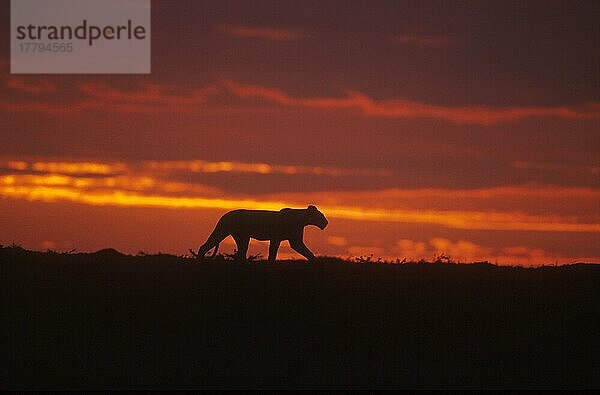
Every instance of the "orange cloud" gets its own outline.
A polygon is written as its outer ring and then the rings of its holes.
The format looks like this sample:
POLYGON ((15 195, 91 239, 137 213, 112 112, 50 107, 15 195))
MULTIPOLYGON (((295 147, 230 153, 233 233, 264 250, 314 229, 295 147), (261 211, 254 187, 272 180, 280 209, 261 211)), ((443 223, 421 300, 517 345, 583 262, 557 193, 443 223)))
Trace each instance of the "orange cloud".
POLYGON ((431 254, 426 243, 424 242, 418 242, 408 239, 401 239, 397 241, 395 250, 401 256, 411 260, 418 260, 422 258, 429 257, 431 256, 431 254))
POLYGON ((8 161, 7 164, 7 168, 15 170, 27 170, 29 166, 29 165, 27 162, 23 161, 8 161))
POLYGON ((446 255, 456 262, 476 262, 487 261, 503 265, 516 265, 534 266, 543 264, 589 262, 598 262, 600 257, 567 257, 560 254, 546 252, 542 249, 525 246, 512 246, 497 248, 482 245, 466 240, 452 241, 446 238, 435 237, 426 242, 403 239, 399 240, 386 255, 386 259, 393 261, 397 256, 413 261, 422 259, 431 260, 442 254, 446 255))
POLYGON ((119 176, 109 175, 105 177, 74 176, 52 173, 45 174, 11 174, 0 176, 0 186, 8 186, 12 188, 23 188, 19 191, 30 191, 34 196, 37 191, 43 191, 43 196, 48 197, 47 201, 52 201, 52 191, 36 187, 60 187, 71 188, 82 193, 94 193, 98 191, 104 193, 114 191, 125 193, 132 191, 144 191, 148 193, 162 193, 168 196, 183 193, 206 196, 216 196, 221 193, 218 189, 198 184, 192 184, 170 181, 156 178, 149 175, 140 175, 136 174, 119 176))
POLYGON ((78 85, 78 89, 90 98, 97 99, 105 102, 118 103, 154 104, 158 105, 193 106, 204 104, 209 96, 217 92, 217 87, 213 85, 208 85, 200 88, 192 89, 185 89, 180 87, 168 86, 162 86, 154 84, 148 84, 137 90, 128 91, 118 90, 104 84, 96 83, 83 83, 78 85))
POLYGON ((237 37, 254 38, 272 41, 291 41, 300 39, 305 37, 304 33, 296 30, 282 29, 258 27, 254 27, 238 25, 224 25, 219 28, 219 30, 231 36, 237 37))
POLYGON ((575 120, 595 119, 600 117, 600 102, 592 102, 578 106, 546 107, 518 107, 496 108, 480 106, 447 107, 427 104, 401 99, 376 100, 360 92, 349 90, 344 97, 294 97, 278 89, 257 85, 242 84, 231 80, 225 80, 218 83, 192 89, 175 86, 145 85, 136 90, 119 90, 100 83, 84 83, 77 86, 78 90, 85 95, 84 99, 64 105, 40 101, 34 102, 0 101, 0 110, 26 112, 33 111, 63 116, 89 110, 122 113, 154 114, 164 112, 190 113, 195 115, 222 113, 265 111, 266 107, 242 107, 228 105, 217 107, 210 101, 212 97, 228 94, 238 99, 260 99, 281 107, 315 109, 326 111, 342 110, 357 111, 364 116, 396 119, 411 118, 438 119, 458 124, 475 124, 488 126, 503 122, 516 121, 531 117, 556 117, 575 120))
POLYGON ((542 215, 533 215, 517 212, 446 210, 384 209, 356 206, 320 206, 332 217, 362 221, 414 223, 437 225, 458 229, 483 230, 573 232, 581 232, 600 233, 600 224, 592 223, 580 223, 572 218, 553 215, 548 216, 542 215))
POLYGON ((253 163, 229 161, 210 162, 199 160, 189 160, 187 161, 152 161, 144 162, 143 166, 150 171, 160 170, 165 171, 175 170, 180 171, 187 171, 195 173, 215 173, 222 172, 245 173, 268 174, 286 174, 290 175, 301 174, 305 174, 329 176, 337 177, 342 176, 378 176, 383 177, 392 175, 391 170, 381 169, 352 169, 331 167, 313 166, 281 165, 275 165, 264 163, 253 163))
POLYGON ((43 102, 22 102, 10 101, 8 102, 0 101, 0 110, 11 112, 33 112, 53 115, 62 116, 76 114, 86 110, 95 110, 102 109, 104 106, 94 101, 84 101, 72 103, 65 105, 43 102))
POLYGON ((39 94, 55 92, 57 88, 55 84, 51 82, 46 79, 36 79, 35 82, 31 81, 19 76, 12 75, 7 79, 6 86, 11 89, 28 93, 35 94, 39 94))
MULTIPOLYGON (((30 164, 31 169, 35 171, 66 174, 95 174, 106 175, 123 172, 128 167, 123 163, 80 162, 45 162, 37 161, 30 164)), ((20 170, 26 169, 30 165, 26 162, 20 160, 18 163, 20 170)), ((8 162, 9 168, 14 168, 15 162, 8 162)))
POLYGON ((25 170, 30 169, 34 171, 63 174, 83 175, 88 174, 107 175, 127 172, 131 174, 135 172, 150 173, 165 172, 218 173, 224 172, 231 173, 280 174, 292 175, 303 174, 334 177, 347 176, 363 176, 386 177, 391 176, 393 172, 386 169, 360 169, 320 166, 281 165, 262 163, 254 163, 231 161, 205 161, 201 160, 157 161, 143 161, 139 163, 84 161, 67 161, 39 160, 35 159, 29 160, 9 160, 4 161, 0 160, 0 167, 3 163, 6 168, 14 170, 25 170))
POLYGON ((214 85, 208 85, 200 88, 190 89, 173 86, 161 86, 153 84, 146 84, 135 90, 119 90, 102 83, 82 83, 76 86, 77 90, 84 94, 84 99, 68 103, 56 104, 42 101, 34 102, 13 101, 5 102, 0 101, 0 109, 12 112, 28 112, 32 111, 62 116, 80 113, 88 110, 130 114, 134 113, 143 114, 151 114, 176 111, 180 113, 201 113, 206 110, 204 106, 208 97, 217 93, 219 89, 214 85))
POLYGON ((488 247, 481 246, 466 240, 461 240, 454 242, 444 238, 432 238, 429 242, 436 254, 445 254, 456 259, 463 261, 481 261, 491 256, 493 249, 488 247))
MULTIPOLYGON (((600 190, 586 187, 561 187, 549 185, 545 186, 504 186, 469 189, 446 189, 438 188, 404 189, 396 188, 377 191, 377 201, 384 206, 394 206, 399 201, 407 202, 412 200, 441 199, 448 199, 449 195, 454 199, 484 200, 489 199, 528 199, 532 198, 549 200, 556 199, 583 199, 596 200, 600 199, 600 190)), ((334 202, 344 199, 349 199, 346 195, 336 191, 324 191, 319 193, 322 199, 334 202)), ((365 201, 372 195, 373 191, 353 191, 351 201, 365 201)))
POLYGON ((347 239, 345 237, 339 236, 328 236, 327 239, 327 243, 334 246, 346 246, 348 243, 347 239))
POLYGON ((295 98, 288 95, 281 90, 255 85, 240 84, 233 81, 224 81, 225 85, 234 95, 245 98, 261 98, 282 105, 333 110, 338 109, 358 109, 365 115, 369 116, 389 118, 419 118, 440 119, 459 124, 469 124, 492 125, 502 122, 515 121, 531 117, 556 117, 579 120, 596 118, 600 117, 600 103, 593 102, 577 107, 521 107, 495 108, 479 106, 448 107, 425 104, 402 99, 376 100, 356 91, 348 91, 345 97, 339 98, 324 97, 302 98, 295 98))

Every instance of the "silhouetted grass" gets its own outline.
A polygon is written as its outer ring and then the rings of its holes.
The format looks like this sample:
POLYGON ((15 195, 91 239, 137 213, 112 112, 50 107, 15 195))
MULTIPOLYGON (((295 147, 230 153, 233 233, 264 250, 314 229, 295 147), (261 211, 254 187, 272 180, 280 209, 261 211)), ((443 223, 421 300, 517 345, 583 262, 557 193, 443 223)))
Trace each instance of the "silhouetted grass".
POLYGON ((324 256, 317 265, 298 261, 279 261, 273 266, 261 261, 236 265, 225 255, 201 265, 189 257, 142 253, 131 257, 109 248, 93 253, 63 251, 34 252, 15 246, 0 248, 2 346, 1 389, 115 389, 274 388, 600 388, 600 346, 597 321, 600 314, 600 266, 583 264, 531 268, 497 266, 489 263, 458 264, 442 259, 434 263, 373 264, 378 258, 366 257, 351 262, 324 256))

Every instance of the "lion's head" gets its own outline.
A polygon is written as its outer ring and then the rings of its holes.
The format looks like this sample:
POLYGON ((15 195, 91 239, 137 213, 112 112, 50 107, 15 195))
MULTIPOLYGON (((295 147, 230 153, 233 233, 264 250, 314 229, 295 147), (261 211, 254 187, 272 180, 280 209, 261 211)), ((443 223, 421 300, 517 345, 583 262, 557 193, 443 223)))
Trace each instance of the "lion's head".
POLYGON ((328 221, 322 212, 319 211, 316 206, 312 205, 311 205, 307 207, 308 217, 308 224, 310 225, 314 225, 318 227, 322 230, 328 225, 328 221))

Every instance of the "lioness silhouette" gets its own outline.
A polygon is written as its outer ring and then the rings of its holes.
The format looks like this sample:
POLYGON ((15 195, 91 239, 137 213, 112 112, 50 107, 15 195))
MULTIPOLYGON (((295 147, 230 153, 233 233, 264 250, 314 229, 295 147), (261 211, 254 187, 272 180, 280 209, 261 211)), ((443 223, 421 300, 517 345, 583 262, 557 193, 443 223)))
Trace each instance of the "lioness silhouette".
POLYGON ((231 234, 237 244, 237 252, 236 259, 245 262, 250 238, 265 241, 270 240, 268 262, 274 263, 280 243, 284 240, 288 240, 292 248, 311 262, 315 260, 315 256, 303 242, 303 236, 304 226, 313 225, 319 227, 322 231, 328 224, 327 218, 315 206, 311 205, 304 209, 297 209, 285 208, 278 211, 256 210, 249 210, 241 209, 228 212, 221 217, 214 230, 203 245, 198 249, 197 260, 204 261, 207 252, 214 248, 212 256, 216 255, 221 241, 231 234))

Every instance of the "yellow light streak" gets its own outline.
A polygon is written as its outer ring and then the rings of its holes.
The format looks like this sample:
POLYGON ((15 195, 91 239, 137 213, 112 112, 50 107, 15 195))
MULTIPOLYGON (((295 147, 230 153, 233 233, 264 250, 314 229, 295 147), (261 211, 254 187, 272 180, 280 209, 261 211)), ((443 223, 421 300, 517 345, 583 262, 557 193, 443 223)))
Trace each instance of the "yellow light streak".
MULTIPOLYGON (((507 212, 450 211, 368 208, 361 207, 324 205, 319 207, 328 217, 360 221, 415 223, 437 225, 458 229, 487 230, 574 232, 600 232, 600 224, 575 222, 572 218, 557 216, 541 216, 507 212)), ((170 209, 220 209, 227 210, 239 208, 273 210, 294 206, 288 201, 264 201, 252 199, 232 199, 180 196, 167 196, 156 194, 147 194, 123 190, 84 190, 56 184, 44 185, 16 185, 5 182, 0 184, 0 196, 6 197, 50 202, 55 201, 65 201, 93 205, 107 205, 127 207, 150 207, 170 209)))

